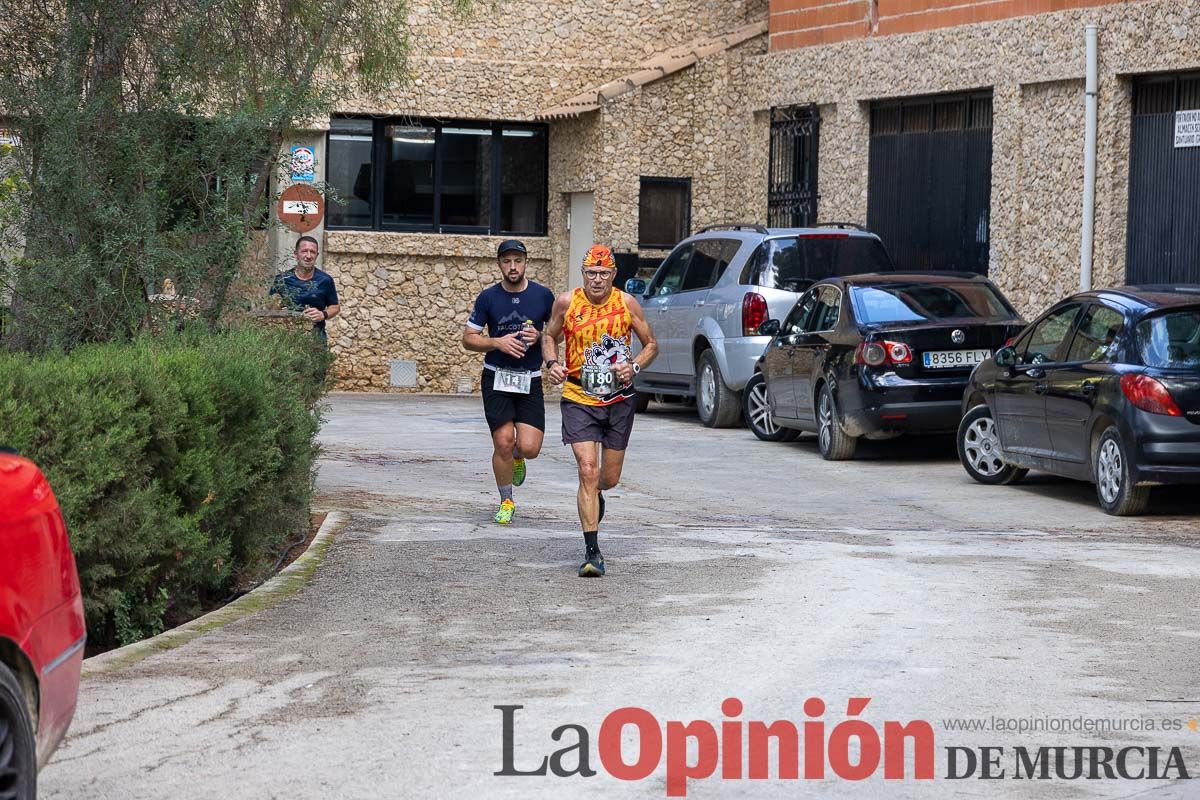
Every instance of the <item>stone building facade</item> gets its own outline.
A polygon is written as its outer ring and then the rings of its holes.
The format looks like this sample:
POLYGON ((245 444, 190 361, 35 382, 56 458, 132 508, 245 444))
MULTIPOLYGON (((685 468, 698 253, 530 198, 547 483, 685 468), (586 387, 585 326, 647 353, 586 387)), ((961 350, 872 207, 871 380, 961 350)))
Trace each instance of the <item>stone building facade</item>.
MULTIPOLYGON (((505 0, 463 17, 449 17, 433 2, 412 3, 412 81, 381 97, 348 98, 339 110, 350 116, 448 123, 529 123, 544 126, 548 138, 545 223, 542 235, 521 235, 530 251, 529 276, 559 292, 569 286, 570 235, 568 224, 571 194, 589 193, 594 199, 591 238, 625 254, 637 252, 639 175, 691 178, 692 228, 744 215, 739 178, 742 121, 732 108, 746 58, 766 52, 767 0, 596 0, 539 3, 505 0), (652 92, 628 92, 588 114, 544 116, 559 101, 597 89, 668 53, 687 52, 707 43, 706 58, 661 80, 652 92), (722 36, 743 30, 733 47, 722 44, 722 36)), ((344 310, 328 327, 336 385, 343 389, 452 392, 477 389, 482 357, 463 350, 459 340, 471 303, 479 291, 498 280, 494 248, 506 235, 358 230, 322 225, 311 233, 323 240, 321 265, 337 282, 344 310)), ((327 131, 296 131, 292 144, 313 147, 320 165, 329 158, 327 131)), ((275 233, 272 262, 283 267, 298 234, 275 233)), ((637 255, 661 256, 662 250, 637 255)))
MULTIPOLYGON (((968 9, 946 12, 939 3, 853 2, 857 15, 851 22, 834 23, 814 12, 820 4, 806 0, 772 1, 771 54, 753 61, 746 105, 755 110, 813 102, 821 108, 819 175, 821 217, 865 221, 868 217, 870 114, 872 101, 986 89, 992 92, 992 141, 989 275, 1027 316, 1037 313, 1058 298, 1079 288, 1084 166, 1085 27, 1095 24, 1098 35, 1098 126, 1093 286, 1125 284, 1133 88, 1136 77, 1158 73, 1189 73, 1200 69, 1200 4, 1167 0, 1000 3, 963 3, 968 9), (888 13, 899 8, 924 9, 908 16, 888 13), (980 23, 961 24, 973 7, 980 23)), ((765 152, 760 150, 759 175, 766 171, 765 152)))
MULTIPOLYGON (((689 180, 689 230, 729 221, 766 221, 772 108, 815 105, 820 118, 816 218, 867 222, 870 215, 872 111, 880 102, 961 92, 990 95, 991 152, 985 240, 988 273, 1027 316, 1078 287, 1083 173, 1084 27, 1097 25, 1100 67, 1094 285, 1125 283, 1132 102, 1137 75, 1200 70, 1200 4, 1170 0, 1006 0, 947 4, 924 0, 693 0, 542 2, 504 0, 470 17, 447 18, 430 2, 413 3, 413 80, 378 98, 348 98, 339 111, 360 118, 540 126, 546 137, 544 231, 522 237, 530 249, 530 276, 559 292, 572 284, 572 229, 588 223, 590 238, 648 264, 667 251, 639 245, 639 196, 642 177, 689 180), (591 209, 590 220, 579 220, 579 208, 591 209)), ((499 232, 408 231, 321 226, 314 232, 323 242, 323 267, 337 279, 344 312, 328 325, 337 385, 348 390, 476 391, 481 357, 462 350, 459 337, 473 297, 498 278, 494 261, 499 232)), ((330 138, 319 129, 296 132, 296 142, 316 149, 320 181, 330 138)), ((296 235, 276 235, 275 253, 289 253, 296 235)))

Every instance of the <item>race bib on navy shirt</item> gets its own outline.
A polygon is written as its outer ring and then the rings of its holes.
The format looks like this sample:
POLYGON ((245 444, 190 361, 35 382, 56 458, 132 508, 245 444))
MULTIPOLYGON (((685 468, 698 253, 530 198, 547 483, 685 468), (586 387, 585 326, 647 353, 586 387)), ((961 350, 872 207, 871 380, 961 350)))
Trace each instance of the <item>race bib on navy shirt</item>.
MULTIPOLYGON (((550 317, 554 301, 554 294, 547 288, 530 280, 524 291, 514 293, 505 290, 501 284, 496 284, 480 293, 466 325, 476 330, 487 330, 487 335, 496 338, 521 330, 527 320, 532 320, 535 328, 541 333, 550 317)), ((485 363, 494 367, 535 371, 541 366, 541 344, 534 342, 522 358, 515 358, 499 351, 489 351, 485 357, 485 363)))

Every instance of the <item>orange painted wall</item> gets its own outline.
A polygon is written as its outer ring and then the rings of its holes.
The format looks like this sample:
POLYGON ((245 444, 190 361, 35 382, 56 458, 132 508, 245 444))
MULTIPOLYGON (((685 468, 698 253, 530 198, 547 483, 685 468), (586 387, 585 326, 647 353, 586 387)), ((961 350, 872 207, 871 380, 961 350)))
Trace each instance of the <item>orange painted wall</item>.
POLYGON ((1100 6, 1137 0, 770 0, 770 50, 777 51, 860 38, 917 32, 1075 8, 1100 6))

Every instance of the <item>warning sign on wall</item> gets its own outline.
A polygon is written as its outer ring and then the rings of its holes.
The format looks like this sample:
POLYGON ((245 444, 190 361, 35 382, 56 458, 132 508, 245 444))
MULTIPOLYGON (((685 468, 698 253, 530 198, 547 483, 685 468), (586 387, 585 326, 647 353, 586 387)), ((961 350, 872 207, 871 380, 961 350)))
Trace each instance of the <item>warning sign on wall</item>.
POLYGON ((323 218, 324 205, 322 195, 313 187, 303 184, 288 186, 281 194, 277 204, 277 217, 291 230, 298 233, 306 233, 317 227, 323 218))
POLYGON ((1189 110, 1187 111, 1177 111, 1175 117, 1175 131, 1174 144, 1175 148, 1192 147, 1200 147, 1200 110, 1189 110))

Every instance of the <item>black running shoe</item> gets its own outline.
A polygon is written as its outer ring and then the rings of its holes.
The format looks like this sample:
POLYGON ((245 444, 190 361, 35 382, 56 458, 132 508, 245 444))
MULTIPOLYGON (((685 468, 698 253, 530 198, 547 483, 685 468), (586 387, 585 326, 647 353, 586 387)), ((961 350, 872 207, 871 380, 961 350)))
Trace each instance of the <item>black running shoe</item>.
POLYGON ((589 549, 586 554, 586 559, 580 567, 578 573, 579 577, 603 577, 605 573, 605 564, 603 556, 598 548, 594 550, 589 549))
POLYGON ((599 513, 597 523, 601 522, 604 518, 605 514, 605 500, 602 492, 598 492, 599 509, 599 513))

